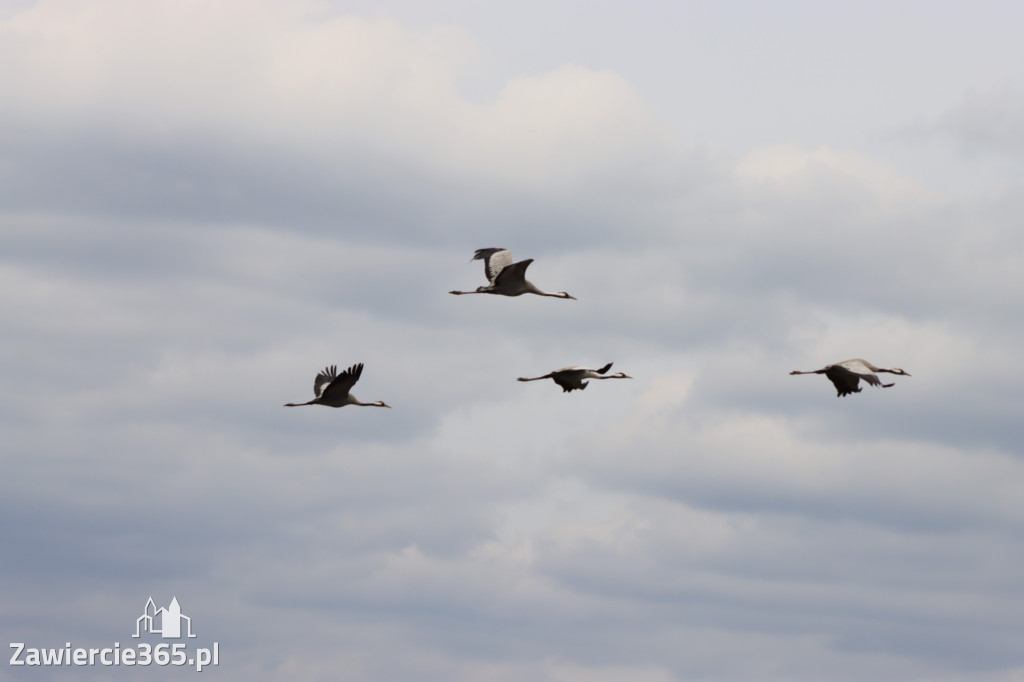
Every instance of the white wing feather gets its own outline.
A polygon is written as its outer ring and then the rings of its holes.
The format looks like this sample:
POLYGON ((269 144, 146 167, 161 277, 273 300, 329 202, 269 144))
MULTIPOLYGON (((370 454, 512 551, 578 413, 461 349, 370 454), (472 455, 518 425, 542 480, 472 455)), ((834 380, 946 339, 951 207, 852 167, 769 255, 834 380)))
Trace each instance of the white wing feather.
POLYGON ((506 249, 494 253, 486 260, 486 265, 489 272, 490 284, 493 285, 498 275, 504 268, 513 263, 513 255, 510 250, 506 249))

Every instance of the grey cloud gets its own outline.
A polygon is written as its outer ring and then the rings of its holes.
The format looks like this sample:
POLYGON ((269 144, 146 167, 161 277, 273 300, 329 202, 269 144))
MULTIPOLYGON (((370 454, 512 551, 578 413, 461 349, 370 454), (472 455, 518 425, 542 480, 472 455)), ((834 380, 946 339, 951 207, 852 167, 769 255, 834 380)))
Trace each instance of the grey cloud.
POLYGON ((963 152, 970 154, 985 153, 1019 160, 1024 154, 1024 127, 1020 125, 1021 115, 1024 111, 1024 93, 1019 86, 1009 84, 999 89, 972 93, 968 95, 953 109, 944 115, 939 124, 940 128, 952 136, 963 152))

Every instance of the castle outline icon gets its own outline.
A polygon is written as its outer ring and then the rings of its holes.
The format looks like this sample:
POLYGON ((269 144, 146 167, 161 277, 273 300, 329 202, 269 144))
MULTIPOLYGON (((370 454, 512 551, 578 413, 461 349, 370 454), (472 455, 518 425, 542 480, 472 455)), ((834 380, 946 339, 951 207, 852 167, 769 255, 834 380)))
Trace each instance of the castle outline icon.
POLYGON ((182 638, 182 620, 186 623, 187 638, 194 638, 198 635, 193 634, 191 628, 191 618, 182 614, 179 604, 175 596, 167 608, 157 608, 151 596, 144 605, 144 614, 137 619, 136 632, 132 638, 139 638, 142 632, 148 632, 152 634, 161 634, 161 638, 182 638), (159 619, 159 628, 156 627, 159 619))

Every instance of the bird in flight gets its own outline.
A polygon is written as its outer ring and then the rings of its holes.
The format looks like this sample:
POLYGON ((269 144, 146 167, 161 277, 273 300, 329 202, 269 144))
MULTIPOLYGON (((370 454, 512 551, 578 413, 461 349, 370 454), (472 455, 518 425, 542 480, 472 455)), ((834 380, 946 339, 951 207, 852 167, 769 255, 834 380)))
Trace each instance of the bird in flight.
POLYGON ((837 398, 862 391, 858 384, 863 379, 866 383, 884 388, 893 387, 893 383, 883 384, 876 374, 882 372, 905 376, 912 376, 903 370, 898 368, 890 369, 877 367, 864 359, 853 359, 830 365, 818 370, 810 371, 791 371, 790 375, 807 374, 824 374, 833 384, 837 390, 837 398))
POLYGON ((589 383, 586 379, 608 379, 619 378, 630 379, 633 378, 621 372, 611 375, 607 374, 613 363, 609 363, 602 368, 595 370, 577 366, 566 367, 542 376, 533 378, 518 378, 518 382, 535 381, 550 378, 566 392, 585 389, 589 383))
POLYGON ((309 402, 296 404, 291 402, 283 406, 323 405, 336 408, 348 405, 392 407, 381 401, 367 403, 359 402, 349 391, 360 378, 363 368, 363 363, 357 363, 339 375, 336 365, 328 366, 316 376, 314 383, 314 393, 316 397, 309 402))
POLYGON ((525 272, 534 259, 513 262, 512 251, 502 248, 486 248, 477 250, 472 260, 483 260, 488 284, 479 287, 474 291, 449 291, 455 295, 483 293, 511 296, 517 296, 527 293, 576 300, 575 297, 565 292, 550 293, 542 291, 525 278, 525 272))

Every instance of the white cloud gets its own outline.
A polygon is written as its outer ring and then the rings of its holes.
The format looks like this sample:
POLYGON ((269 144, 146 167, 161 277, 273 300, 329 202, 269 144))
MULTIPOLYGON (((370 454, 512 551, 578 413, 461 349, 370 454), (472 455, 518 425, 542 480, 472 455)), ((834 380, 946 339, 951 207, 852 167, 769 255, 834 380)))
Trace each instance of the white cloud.
POLYGON ((807 150, 795 145, 784 145, 753 151, 737 163, 736 172, 740 181, 755 186, 760 183, 771 183, 771 192, 785 196, 797 192, 805 201, 810 195, 831 189, 851 191, 861 190, 866 197, 892 208, 912 207, 917 210, 937 202, 938 196, 920 183, 899 173, 893 167, 851 151, 822 148, 807 150))
POLYGON ((412 32, 387 19, 329 15, 314 3, 179 3, 172 7, 160 3, 111 0, 95 3, 74 3, 51 0, 28 9, 3 22, 10 56, 0 76, 22 126, 82 134, 110 129, 129 139, 154 137, 213 140, 215 144, 269 150, 274 154, 301 154, 317 164, 343 168, 351 157, 387 157, 465 182, 482 178, 548 194, 611 176, 631 177, 620 166, 642 162, 670 139, 627 83, 613 73, 568 66, 510 81, 494 101, 475 106, 459 95, 455 79, 477 47, 459 30, 443 28, 412 32))

